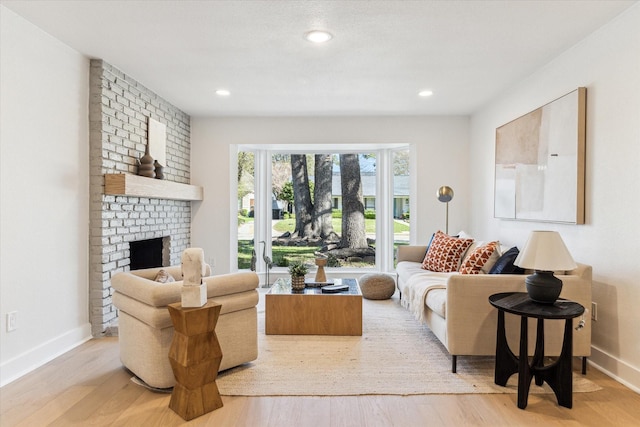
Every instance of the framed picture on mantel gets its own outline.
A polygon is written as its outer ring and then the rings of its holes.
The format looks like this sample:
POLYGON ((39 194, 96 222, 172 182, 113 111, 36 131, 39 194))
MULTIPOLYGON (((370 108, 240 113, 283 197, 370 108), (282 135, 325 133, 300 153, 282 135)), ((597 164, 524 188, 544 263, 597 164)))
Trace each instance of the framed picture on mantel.
POLYGON ((586 92, 586 88, 581 87, 496 129, 494 207, 494 214, 496 218, 533 221, 584 224, 585 218, 584 188, 585 172, 586 92))

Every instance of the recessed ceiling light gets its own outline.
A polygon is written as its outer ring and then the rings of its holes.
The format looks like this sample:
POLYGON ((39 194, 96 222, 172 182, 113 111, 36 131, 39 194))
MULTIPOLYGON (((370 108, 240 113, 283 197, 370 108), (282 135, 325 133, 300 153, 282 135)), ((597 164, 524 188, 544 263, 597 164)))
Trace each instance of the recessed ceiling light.
POLYGON ((220 89, 215 91, 216 95, 223 97, 226 97, 230 95, 230 91, 225 89, 220 89))
POLYGON ((318 30, 314 30, 308 32, 304 34, 305 39, 311 42, 316 43, 323 43, 329 41, 333 36, 329 32, 318 30))
POLYGON ((418 93, 419 96, 424 97, 428 97, 433 95, 433 92, 430 90, 423 90, 418 93))

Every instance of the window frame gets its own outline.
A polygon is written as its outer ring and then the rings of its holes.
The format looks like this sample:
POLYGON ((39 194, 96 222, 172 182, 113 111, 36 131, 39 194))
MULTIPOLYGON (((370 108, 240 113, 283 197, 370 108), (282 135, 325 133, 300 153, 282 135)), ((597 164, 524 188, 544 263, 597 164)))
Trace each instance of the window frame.
MULTIPOLYGON (((343 267, 333 269, 327 268, 327 274, 338 273, 346 277, 355 273, 361 274, 374 271, 394 272, 394 229, 393 156, 396 151, 409 150, 410 159, 414 149, 411 144, 304 144, 293 146, 289 144, 278 144, 260 145, 238 144, 231 147, 231 184, 230 194, 232 210, 230 233, 231 259, 236 261, 231 271, 239 271, 237 264, 238 251, 237 196, 237 163, 238 153, 242 151, 250 151, 254 153, 254 201, 254 242, 266 241, 266 253, 272 254, 271 215, 271 159, 274 154, 317 154, 376 153, 376 259, 374 267, 351 268, 343 267)), ((262 257, 257 256, 256 272, 261 275, 265 275, 266 267, 262 257)), ((286 268, 274 266, 270 273, 275 277, 286 275, 286 268)), ((414 206, 414 182, 410 178, 409 191, 410 205, 414 206)), ((412 235, 414 228, 414 215, 410 215, 409 224, 412 235)), ((409 174, 413 176, 414 162, 410 162, 409 174)), ((257 253, 260 247, 254 243, 257 253)))

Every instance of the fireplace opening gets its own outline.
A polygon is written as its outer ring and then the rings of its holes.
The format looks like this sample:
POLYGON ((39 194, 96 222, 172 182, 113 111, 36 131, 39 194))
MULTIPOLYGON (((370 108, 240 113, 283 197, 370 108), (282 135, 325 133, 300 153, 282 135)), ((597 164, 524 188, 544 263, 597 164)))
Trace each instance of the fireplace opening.
POLYGON ((161 237, 152 239, 129 242, 130 254, 130 270, 134 270, 166 266, 169 258, 168 250, 168 237, 161 237))

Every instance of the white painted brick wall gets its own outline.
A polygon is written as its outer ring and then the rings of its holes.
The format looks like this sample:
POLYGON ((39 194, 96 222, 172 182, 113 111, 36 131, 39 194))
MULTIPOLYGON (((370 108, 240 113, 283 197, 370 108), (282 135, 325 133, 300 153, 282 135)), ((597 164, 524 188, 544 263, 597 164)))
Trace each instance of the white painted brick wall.
POLYGON ((190 246, 191 202, 119 196, 104 195, 104 173, 137 173, 137 160, 144 154, 147 142, 147 126, 149 117, 167 125, 167 151, 164 172, 166 180, 183 183, 190 183, 190 117, 136 81, 102 60, 92 60, 90 72, 90 180, 91 202, 90 225, 90 312, 93 335, 99 336, 109 332, 111 323, 117 318, 117 311, 112 304, 111 278, 115 273, 129 270, 129 242, 139 240, 170 236, 170 264, 179 264, 183 250, 190 246))

